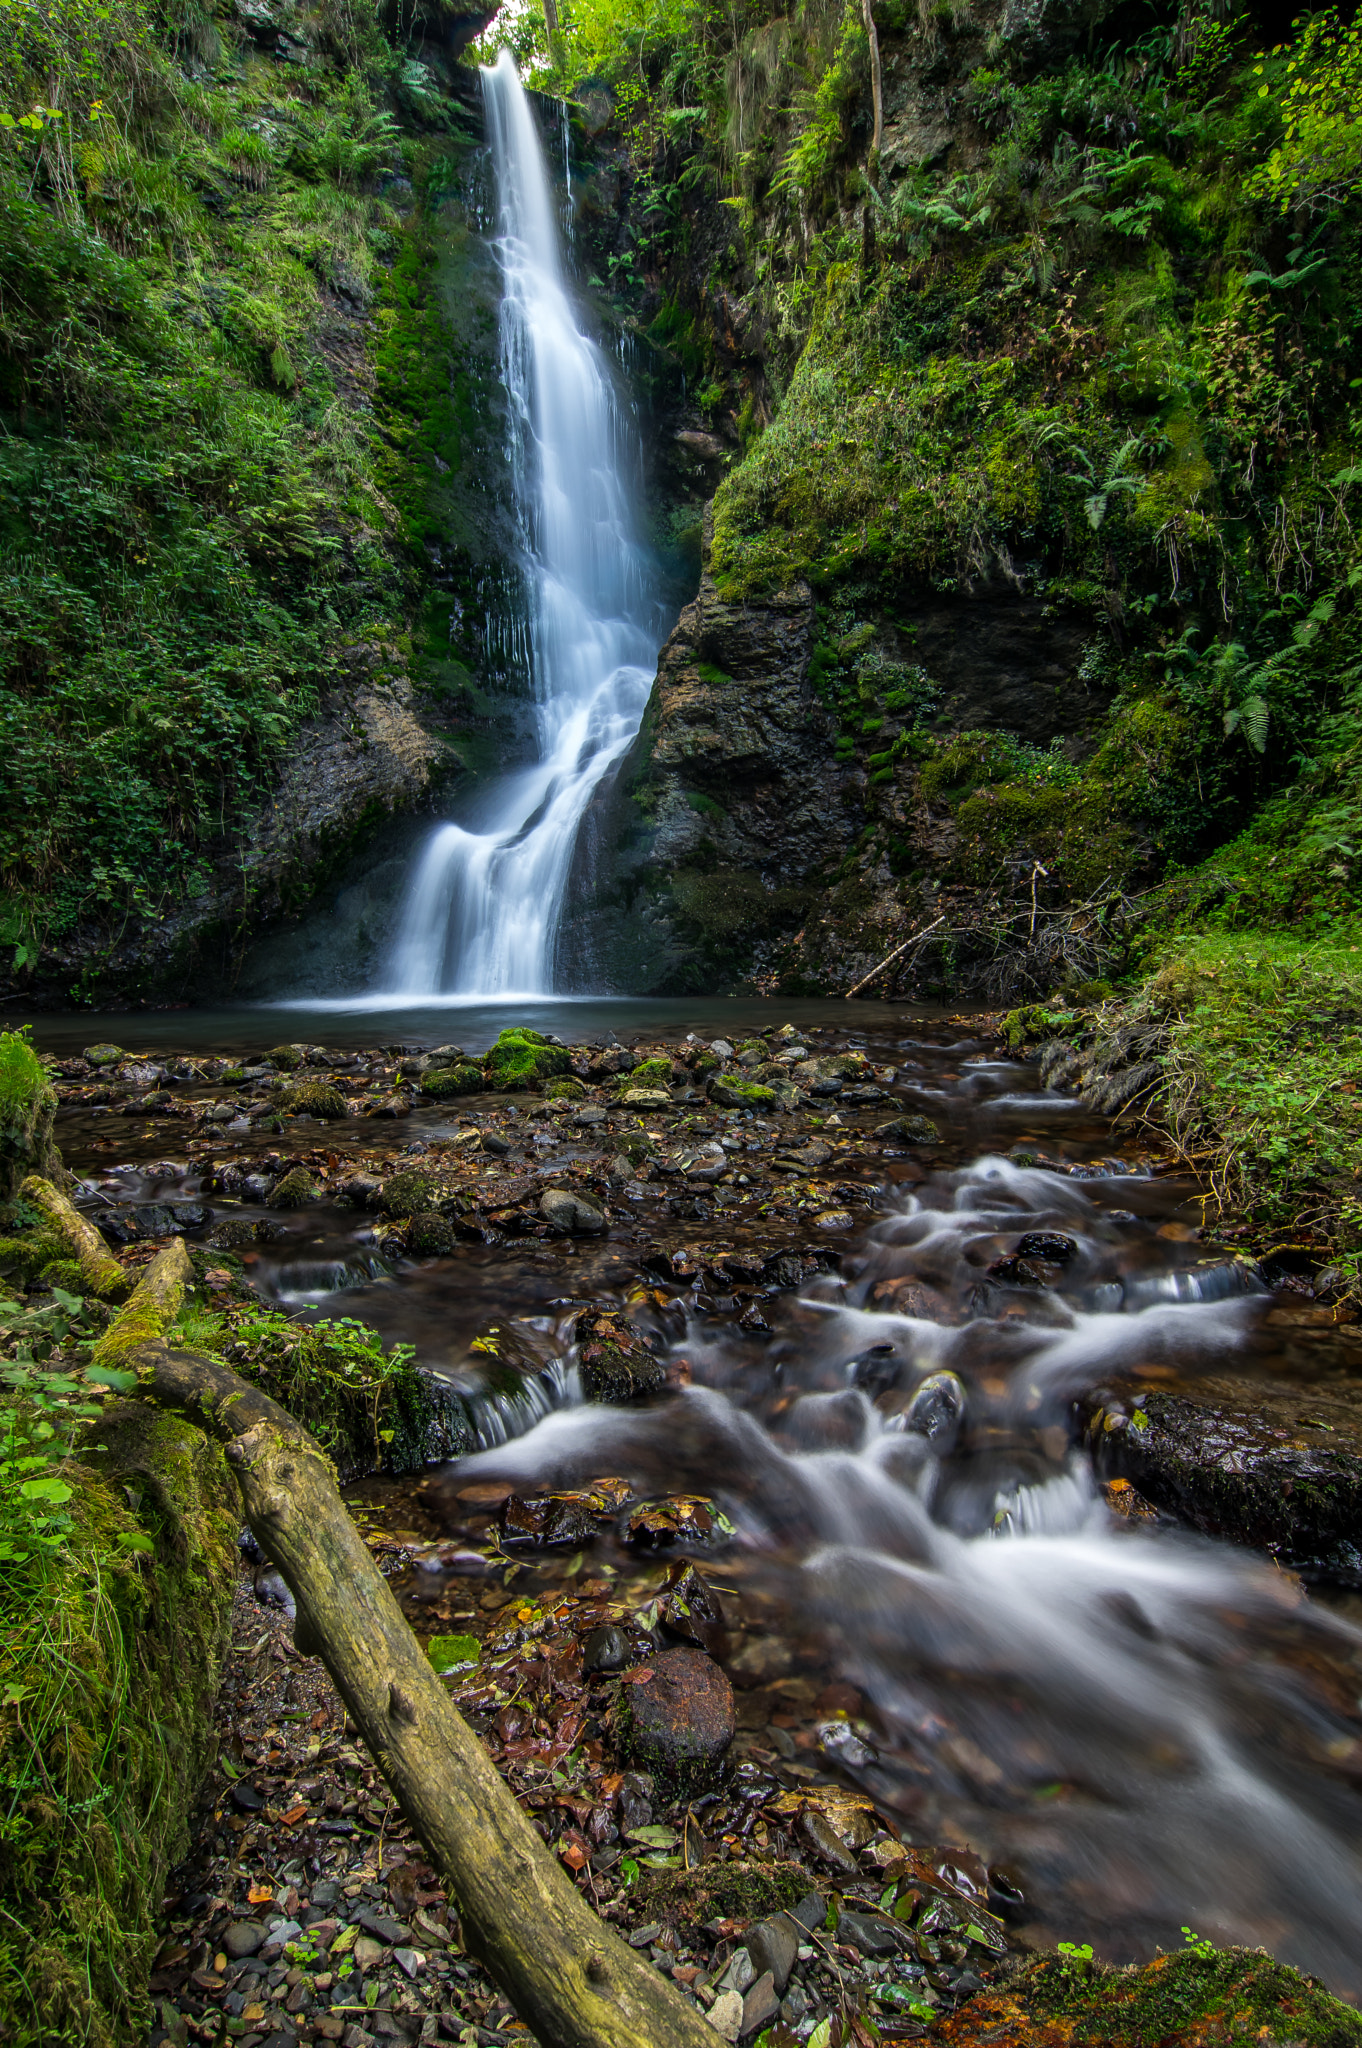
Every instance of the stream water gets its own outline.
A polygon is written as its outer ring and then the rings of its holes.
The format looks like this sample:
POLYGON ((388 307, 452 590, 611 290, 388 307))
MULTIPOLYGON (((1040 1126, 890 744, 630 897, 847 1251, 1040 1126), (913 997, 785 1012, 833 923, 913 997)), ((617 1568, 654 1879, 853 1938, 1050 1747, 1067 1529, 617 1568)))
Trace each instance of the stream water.
MULTIPOLYGON (((759 1211, 717 1188, 689 1208, 667 1172, 617 1188, 607 1236, 527 1245, 496 1238, 428 1261, 382 1254, 365 1212, 325 1204, 280 1216, 248 1268, 261 1295, 306 1316, 354 1314, 407 1343, 467 1399, 484 1452, 422 1476, 365 1482, 357 1491, 428 1553, 398 1588, 422 1627, 465 1626, 468 1546, 486 1545, 490 1497, 622 1475, 641 1498, 700 1493, 719 1503, 735 1532, 705 1564, 723 1599, 740 1718, 736 1751, 794 1784, 828 1770, 867 1789, 913 1840, 956 1845, 965 1869, 992 1868, 993 1902, 1038 1939, 1088 1941, 1113 1960, 1178 1946, 1184 1924, 1216 1940, 1261 1944, 1355 1998, 1362 1992, 1362 1640, 1346 1601, 1322 1601, 1258 1557, 1157 1521, 1121 1521, 1109 1510, 1074 1427, 1074 1401, 1096 1387, 1264 1385, 1301 1404, 1300 1421, 1356 1416, 1357 1360, 1330 1352, 1327 1331, 1282 1334, 1281 1312, 1252 1271, 1206 1239, 1189 1180, 949 1025, 884 1011, 858 1034, 873 1059, 897 1069, 889 1104, 838 1109, 840 1219, 778 1201, 782 1127, 749 1114, 696 1112, 767 1201, 759 1211), (570 1350, 574 1318, 586 1302, 624 1307, 666 1355, 672 1391, 635 1410, 583 1404, 570 1350), (894 1109, 927 1112, 945 1141, 926 1157, 875 1132, 894 1109), (491 1318, 513 1337, 521 1390, 489 1382, 477 1340, 491 1318)), ((209 1179, 175 1157, 167 1128, 68 1113, 61 1142, 104 1199, 193 1198, 209 1179)), ((523 1561, 537 1588, 604 1572, 618 1597, 646 1605, 663 1575, 616 1527, 523 1561)), ((516 1172, 547 1175, 609 1143, 601 1133, 534 1119, 523 1100, 472 1109, 511 1143, 516 1172)), ((327 1127, 324 1143, 397 1155, 459 1135, 469 1110, 427 1107, 396 1123, 327 1127)), ((243 1187, 213 1214, 268 1217, 263 1191, 243 1187)), ((225 1130, 212 1147, 217 1166, 253 1141, 225 1130)))
POLYGON ((663 624, 650 559, 637 537, 632 481, 638 466, 637 435, 598 347, 581 329, 564 276, 558 227, 540 136, 509 50, 481 75, 498 202, 502 274, 501 367, 508 400, 509 462, 519 517, 537 759, 497 779, 461 821, 440 824, 419 857, 384 978, 389 1000, 452 993, 477 996, 540 995, 556 986, 555 936, 580 822, 595 790, 636 734, 652 682, 663 624))

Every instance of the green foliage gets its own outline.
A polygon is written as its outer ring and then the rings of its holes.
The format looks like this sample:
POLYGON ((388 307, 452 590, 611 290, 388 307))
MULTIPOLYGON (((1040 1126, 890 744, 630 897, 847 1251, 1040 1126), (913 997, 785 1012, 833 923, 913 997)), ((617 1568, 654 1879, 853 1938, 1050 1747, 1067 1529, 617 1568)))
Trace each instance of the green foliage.
MULTIPOLYGON (((348 1317, 307 1325, 269 1311, 219 1328, 220 1352, 238 1373, 253 1381, 297 1418, 336 1462, 343 1479, 377 1469, 405 1470, 423 1463, 427 1403, 412 1347, 399 1344, 386 1353, 375 1331, 348 1317)), ((218 1348, 203 1334, 197 1340, 208 1348, 218 1348)))
POLYGON ((5 1390, 0 1409, 0 1580, 64 1543, 73 1525, 67 1506, 73 1495, 63 1470, 80 1422, 101 1412, 78 1376, 67 1366, 78 1363, 77 1343, 89 1335, 84 1323, 85 1303, 79 1298, 56 1289, 51 1302, 35 1309, 0 1299, 0 1384, 5 1390))
POLYGON ((487 1055, 485 1064, 486 1084, 492 1088, 509 1091, 530 1088, 551 1077, 570 1072, 571 1059, 565 1048, 548 1045, 541 1034, 526 1027, 511 1027, 502 1031, 487 1055))
POLYGON ((1345 26, 1337 9, 1332 7, 1298 21, 1299 39, 1292 45, 1281 45, 1254 67, 1262 98, 1274 93, 1282 124, 1282 139, 1255 175, 1254 186, 1285 214, 1294 209, 1312 212, 1338 207, 1357 196, 1362 170, 1362 25, 1355 18, 1345 26))

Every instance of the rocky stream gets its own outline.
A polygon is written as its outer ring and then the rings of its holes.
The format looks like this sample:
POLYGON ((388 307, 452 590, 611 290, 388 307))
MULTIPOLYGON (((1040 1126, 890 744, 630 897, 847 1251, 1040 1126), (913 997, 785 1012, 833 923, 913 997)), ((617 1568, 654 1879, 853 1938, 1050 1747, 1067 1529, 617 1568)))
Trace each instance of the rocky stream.
MULTIPOLYGON (((1280 1251, 1258 1262, 1219 1246, 1187 1167, 1137 1128, 1098 1120, 998 1049, 992 1019, 820 1006, 716 1033, 615 1025, 586 1042, 512 1029, 492 1044, 290 1045, 205 1051, 212 1019, 157 1017, 153 1052, 94 1042, 59 1060, 59 1137, 83 1207, 129 1264, 182 1233, 206 1297, 233 1327, 272 1304, 306 1323, 352 1317, 415 1351, 419 1425, 351 1448, 346 1499, 455 1699, 578 1884, 734 2040, 860 2039, 975 2039, 1024 1959, 1057 1951, 1128 1963, 1198 1940, 1264 1949, 1358 1996, 1359 1388, 1359 1326, 1280 1251)), ((288 1589, 246 1538, 214 1770, 166 1909, 151 2041, 513 2042, 527 2032, 461 1946, 458 1919, 318 1663, 293 1649, 288 1589)))

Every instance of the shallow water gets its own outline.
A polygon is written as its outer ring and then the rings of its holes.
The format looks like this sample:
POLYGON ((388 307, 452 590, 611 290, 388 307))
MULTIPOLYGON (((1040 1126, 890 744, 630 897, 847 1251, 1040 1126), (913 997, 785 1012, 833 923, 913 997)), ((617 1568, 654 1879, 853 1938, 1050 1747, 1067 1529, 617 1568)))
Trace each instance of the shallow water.
MULTIPOLYGON (((912 1840, 968 1847, 1000 1874, 1009 1916, 1037 1939, 1087 1941, 1113 1960, 1178 1946, 1184 1924, 1217 1940, 1261 1944, 1355 1998, 1362 1989, 1361 1635, 1345 1614, 1246 1552, 1110 1513, 1077 1438, 1075 1402, 1095 1388, 1218 1387, 1287 1404, 1296 1423, 1358 1411, 1358 1376, 1332 1332, 1296 1326, 1250 1268, 1202 1235, 1196 1190, 1183 1174, 949 1025, 856 1007, 857 1036, 898 1071, 887 1102, 837 1113, 839 1228, 773 1200, 764 1216, 713 1189, 707 1215, 677 1215, 677 1182, 661 1177, 621 1190, 607 1238, 546 1245, 483 1243, 426 1263, 383 1255, 365 1213, 325 1205, 272 1218, 281 1235, 249 1256, 261 1294, 304 1315, 358 1314, 475 1396, 485 1454, 418 1479, 370 1482, 360 1490, 417 1539, 484 1540, 492 1482, 524 1491, 623 1474, 643 1497, 699 1492, 719 1500, 738 1533, 706 1566, 723 1593, 743 1752, 793 1784, 829 1766, 872 1793, 912 1840), (642 1410, 582 1406, 571 1366, 571 1325, 585 1300, 625 1306, 665 1353, 677 1389, 642 1410), (487 1387, 473 1342, 491 1317, 511 1332, 528 1378, 521 1400, 487 1387), (931 1114, 946 1142, 924 1154, 874 1136, 874 1126, 903 1107, 931 1114), (774 1248, 822 1258, 798 1289, 762 1284, 759 1257, 774 1248)), ((194 1194, 170 1127, 73 1113, 62 1122, 67 1156, 119 1200, 194 1194)), ((646 1604, 662 1573, 607 1529, 571 1557, 538 1551, 523 1564, 537 1588, 585 1571, 612 1574, 616 1596, 646 1604)), ((432 1107, 394 1123, 317 1127, 311 1142, 396 1154, 457 1130, 462 1118, 432 1107)), ((759 1119, 702 1112, 764 1189, 789 1132, 759 1119)), ((522 1113, 506 1124, 515 1172, 545 1172, 598 1141, 588 1131, 558 1140, 522 1113)), ((465 1583, 457 1570, 413 1572, 402 1594, 427 1628, 458 1620, 465 1583)), ((706 1027, 704 1006, 633 1005, 622 1038, 706 1027)), ((847 1005, 760 1005, 764 1022, 847 1017, 847 1005)), ((224 1132, 212 1147, 218 1165, 261 1140, 224 1132)), ((164 1017, 165 1042, 185 1043, 187 1018, 164 1017)), ((211 1196, 215 1215, 269 1212, 211 1196)))

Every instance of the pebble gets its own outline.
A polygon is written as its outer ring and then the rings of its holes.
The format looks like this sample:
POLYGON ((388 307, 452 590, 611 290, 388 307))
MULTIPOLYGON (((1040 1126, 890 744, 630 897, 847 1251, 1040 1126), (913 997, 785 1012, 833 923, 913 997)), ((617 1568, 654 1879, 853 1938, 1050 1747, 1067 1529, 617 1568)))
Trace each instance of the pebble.
POLYGON ((245 1920, 232 1923, 227 1929, 223 1939, 223 1947, 227 1955, 235 1960, 240 1960, 255 1954, 266 1940, 266 1929, 261 1923, 245 1920))
POLYGON ((708 2024, 726 2040, 736 2043, 742 2028, 744 2008, 742 1998, 736 1991, 728 1991, 718 1996, 707 2014, 708 2024))
POLYGON ((540 1212, 555 1230, 576 1235, 604 1233, 609 1225, 606 1214, 597 1204, 585 1196, 562 1189, 548 1189, 540 1200, 540 1212))
POLYGON ((775 1992, 771 1973, 767 1971, 755 1981, 744 1996, 742 2012, 741 2033, 745 2035, 752 2033, 775 2018, 779 2008, 779 2000, 775 1992))
POLYGON ((776 1993, 784 1994, 797 1954, 801 1930, 788 1914, 772 1916, 748 1931, 747 1942, 753 1968, 759 1975, 770 1974, 776 1993))

